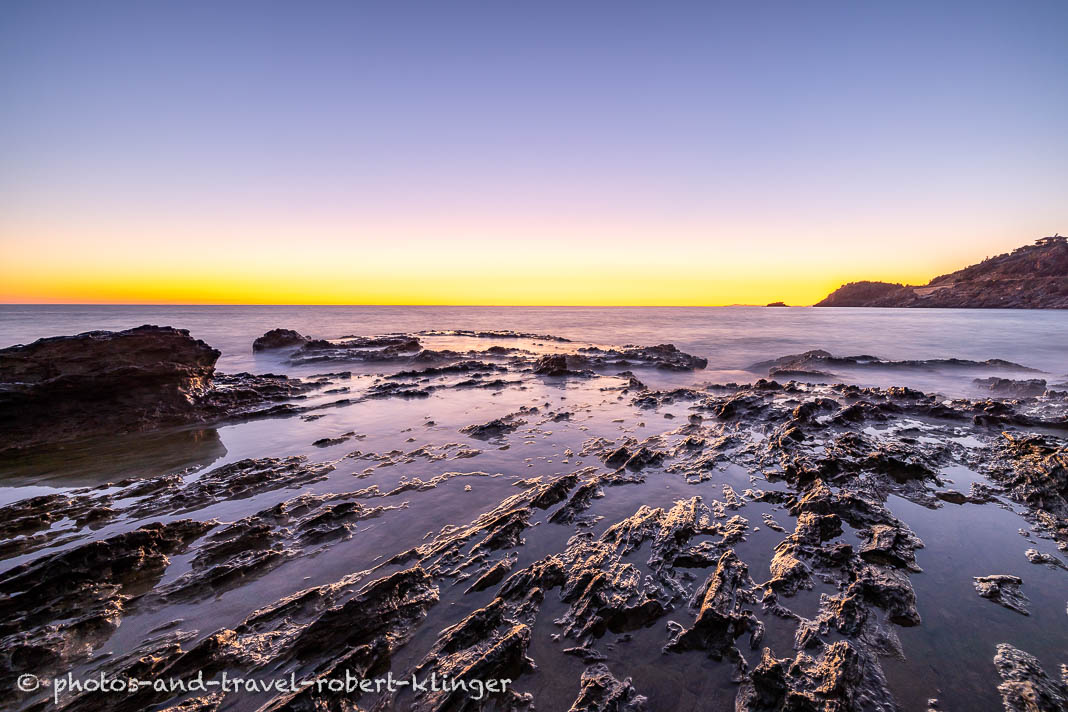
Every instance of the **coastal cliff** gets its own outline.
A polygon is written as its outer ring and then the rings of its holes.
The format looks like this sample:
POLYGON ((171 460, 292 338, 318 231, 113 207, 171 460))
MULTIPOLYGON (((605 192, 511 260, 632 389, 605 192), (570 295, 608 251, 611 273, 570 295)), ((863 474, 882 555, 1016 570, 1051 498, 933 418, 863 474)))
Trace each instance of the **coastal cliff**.
POLYGON ((940 308, 1068 308, 1068 239, 1059 235, 1038 239, 1034 244, 1021 247, 1012 252, 996 256, 952 273, 936 277, 923 287, 882 282, 860 281, 843 285, 814 306, 821 307, 917 307, 940 308))

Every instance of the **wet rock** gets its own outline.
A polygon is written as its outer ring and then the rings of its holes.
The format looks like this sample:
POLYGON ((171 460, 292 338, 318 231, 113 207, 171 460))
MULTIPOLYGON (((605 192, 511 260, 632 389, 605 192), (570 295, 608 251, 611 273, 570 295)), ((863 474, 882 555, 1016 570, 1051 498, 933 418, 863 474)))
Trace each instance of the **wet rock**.
POLYGON ((570 655, 579 658, 586 664, 591 664, 606 661, 607 657, 595 649, 583 646, 566 648, 561 651, 566 655, 570 655))
POLYGON ((304 336, 293 330, 280 328, 271 330, 256 339, 253 343, 252 348, 254 352, 287 348, 294 348, 302 346, 310 340, 308 337, 304 336))
POLYGON ((497 584, 510 572, 517 559, 515 556, 510 556, 499 561, 492 566, 475 581, 465 592, 466 593, 481 591, 497 584))
POLYGON ((641 347, 630 345, 618 348, 604 349, 597 347, 578 348, 575 359, 578 366, 597 369, 618 368, 626 369, 636 366, 649 366, 664 370, 679 371, 701 370, 707 366, 707 359, 691 355, 681 351, 671 344, 662 344, 655 346, 641 347))
POLYGON ((550 521, 559 524, 573 524, 591 504, 594 499, 602 495, 599 479, 593 479, 581 483, 570 496, 567 501, 550 516, 550 521))
POLYGON ((663 453, 654 451, 647 447, 643 446, 639 448, 624 461, 623 465, 626 469, 634 471, 639 471, 647 467, 662 464, 664 457, 663 453))
POLYGON ((1023 582, 1019 577, 1008 575, 991 575, 974 578, 976 592, 982 597, 995 602, 1004 607, 1025 615, 1030 615, 1027 607, 1030 602, 1027 598, 1019 589, 1023 582))
POLYGON ((866 560, 875 563, 880 563, 908 569, 914 572, 922 571, 916 563, 914 551, 923 547, 923 542, 908 529, 889 525, 874 525, 867 533, 868 541, 859 548, 859 555, 866 560))
POLYGON ((571 373, 568 368, 566 356, 562 354, 554 354, 541 357, 534 364, 534 373, 541 375, 554 376, 564 376, 571 373))
POLYGON ((355 436, 355 432, 349 432, 340 436, 331 438, 322 438, 313 442, 312 445, 316 447, 328 447, 344 443, 355 436))
POLYGON ((716 569, 704 584, 699 611, 693 627, 681 630, 669 641, 665 649, 671 651, 706 650, 713 659, 721 660, 741 634, 757 628, 757 622, 752 612, 742 608, 742 604, 747 600, 746 589, 752 586, 746 565, 739 560, 734 551, 730 549, 720 557, 716 569))
POLYGON ((302 364, 322 362, 385 362, 403 360, 413 360, 423 347, 417 338, 404 334, 390 334, 376 337, 350 336, 334 340, 308 340, 289 356, 289 362, 296 364, 302 364))
POLYGON ((129 601, 153 586, 169 564, 168 555, 179 552, 214 525, 190 520, 180 520, 165 524, 154 524, 43 557, 0 574, 0 673, 0 680, 7 681, 23 671, 41 675, 83 658, 107 639, 120 622, 129 601))
POLYGON ((474 338, 497 339, 525 339, 563 343, 570 343, 571 339, 554 335, 525 332, 519 332, 511 330, 479 330, 452 329, 448 330, 427 330, 418 333, 422 336, 460 336, 474 338))
POLYGON ((828 368, 874 368, 904 370, 924 370, 928 371, 949 370, 961 371, 976 370, 1002 370, 1028 372, 1035 372, 1035 369, 999 359, 991 359, 980 361, 953 358, 945 359, 911 360, 889 360, 869 355, 841 356, 837 357, 824 350, 811 350, 803 353, 784 356, 773 360, 756 363, 750 366, 748 370, 758 372, 773 368, 801 370, 820 370, 828 368))
POLYGON ((752 671, 739 689, 735 707, 738 712, 781 712, 807 710, 817 711, 846 710, 877 710, 881 712, 891 712, 897 710, 880 671, 849 641, 838 641, 824 648, 823 654, 818 659, 800 652, 795 659, 776 659, 769 648, 764 648, 760 663, 752 671))
POLYGON ((21 500, 0 508, 0 559, 27 554, 48 546, 53 546, 77 536, 77 531, 82 528, 97 529, 118 515, 111 505, 111 498, 106 496, 51 494, 21 500), (64 520, 74 525, 63 526, 64 520))
POLYGON ((94 434, 143 431, 165 425, 195 422, 203 418, 196 401, 210 389, 219 352, 202 341, 193 339, 186 330, 154 326, 144 326, 117 332, 100 331, 42 339, 30 344, 0 349, 0 451, 74 439, 94 434))
POLYGON ((130 508, 130 512, 140 516, 150 516, 163 513, 189 512, 222 500, 244 498, 267 491, 289 487, 295 487, 322 480, 335 468, 332 463, 309 463, 304 455, 285 458, 244 459, 212 469, 186 485, 181 480, 168 482, 168 486, 130 508))
POLYGON ((465 374, 488 374, 507 371, 506 367, 500 365, 478 360, 466 360, 444 366, 432 367, 415 370, 407 370, 385 375, 384 379, 424 379, 432 377, 465 374))
MULTIPOLYGON (((441 677, 447 676, 454 680, 507 680, 511 682, 527 671, 535 668, 534 663, 527 655, 531 637, 530 626, 517 618, 529 617, 536 612, 542 598, 540 588, 528 591, 525 600, 511 604, 500 596, 486 606, 473 612, 455 625, 443 630, 433 647, 415 669, 416 675, 424 676, 432 672, 441 677)), ((433 690, 419 693, 411 707, 412 712, 453 709, 464 709, 471 705, 467 689, 433 690)), ((516 693, 508 690, 505 682, 505 689, 496 690, 490 697, 510 699, 516 693)))
POLYGON ((1063 561, 1054 555, 1039 551, 1036 549, 1032 548, 1025 551, 1026 558, 1033 564, 1047 565, 1052 568, 1059 568, 1068 570, 1068 568, 1063 561))
POLYGON ((1062 441, 1047 436, 1034 434, 1020 435, 1005 432, 996 459, 989 465, 987 470, 991 477, 1004 486, 1012 498, 1029 506, 1034 510, 1037 518, 1053 535, 1063 548, 1068 547, 1068 451, 1062 441))
POLYGON ((826 371, 801 369, 788 367, 773 367, 768 370, 768 377, 783 380, 794 379, 805 380, 836 379, 835 375, 826 371))
POLYGON ((581 688, 579 695, 568 712, 642 712, 647 709, 647 698, 641 695, 635 690, 629 677, 621 681, 614 677, 604 664, 596 664, 583 671, 580 682, 581 688))
POLYGON ((998 644, 994 664, 1003 682, 997 688, 1002 697, 1003 705, 1006 712, 1059 712, 1068 708, 1068 678, 1062 665, 1062 681, 1049 678, 1035 657, 1008 644, 998 644))
POLYGON ((625 446, 621 446, 609 454, 604 460, 605 464, 611 467, 621 467, 630 459, 631 455, 630 451, 625 446))
POLYGON ((1017 380, 995 377, 973 379, 973 384, 983 390, 988 391, 1001 397, 1024 398, 1042 395, 1046 391, 1047 385, 1045 380, 1038 379, 1017 380))
POLYGON ((511 414, 502 418, 495 419, 482 424, 476 424, 465 426, 459 431, 477 439, 489 439, 498 438, 506 434, 513 432, 521 426, 526 424, 526 421, 515 417, 511 414))
POLYGON ((969 497, 960 492, 952 490, 948 490, 944 491, 936 492, 936 497, 940 500, 954 504, 961 505, 969 501, 970 501, 969 497))
POLYGON ((532 496, 531 505, 540 509, 546 509, 566 499, 570 491, 578 484, 580 476, 592 473, 593 467, 588 469, 555 478, 543 485, 539 485, 536 493, 532 496))

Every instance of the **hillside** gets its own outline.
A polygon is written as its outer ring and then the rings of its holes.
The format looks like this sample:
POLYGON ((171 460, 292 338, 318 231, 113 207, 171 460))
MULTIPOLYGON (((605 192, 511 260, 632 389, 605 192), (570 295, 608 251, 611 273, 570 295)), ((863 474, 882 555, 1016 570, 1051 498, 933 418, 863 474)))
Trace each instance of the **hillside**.
POLYGON ((922 287, 882 282, 862 281, 845 284, 814 306, 824 307, 1012 308, 1068 308, 1068 238, 1055 235, 1037 240, 1034 244, 1021 247, 1012 252, 996 256, 952 273, 938 276, 922 287))

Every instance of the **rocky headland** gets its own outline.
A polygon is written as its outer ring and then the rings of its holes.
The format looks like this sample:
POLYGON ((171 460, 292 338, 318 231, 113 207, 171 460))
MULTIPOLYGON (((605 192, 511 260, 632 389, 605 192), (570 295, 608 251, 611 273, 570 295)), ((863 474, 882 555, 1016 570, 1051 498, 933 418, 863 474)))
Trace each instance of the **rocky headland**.
POLYGON ((1068 307, 1068 238, 1058 235, 1038 239, 1034 244, 1022 246, 1012 252, 996 256, 952 273, 940 276, 921 286, 910 286, 896 283, 860 281, 843 285, 814 306, 821 307, 901 307, 1063 309, 1068 307))

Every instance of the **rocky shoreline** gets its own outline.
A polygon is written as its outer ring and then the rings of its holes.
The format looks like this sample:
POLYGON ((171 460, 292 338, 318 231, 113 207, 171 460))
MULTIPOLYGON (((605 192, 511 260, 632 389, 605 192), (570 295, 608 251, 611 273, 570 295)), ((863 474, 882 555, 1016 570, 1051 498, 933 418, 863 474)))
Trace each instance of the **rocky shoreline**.
MULTIPOLYGON (((947 681, 928 709, 1062 710, 1068 703, 1068 667, 1034 657, 1066 640, 1064 585, 1068 580, 1068 393, 1034 383, 1025 365, 994 361, 897 362, 814 351, 754 364, 771 375, 747 384, 715 384, 658 391, 643 384, 643 372, 703 369, 707 362, 670 346, 596 346, 533 333, 443 331, 316 340, 292 331, 269 331, 253 348, 277 350, 294 364, 376 364, 382 373, 359 378, 344 369, 305 379, 214 372, 218 352, 179 329, 149 327, 58 338, 0 351, 8 452, 46 450, 77 437, 209 423, 248 423, 270 415, 309 429, 358 411, 298 452, 247 457, 189 472, 152 474, 15 501, 0 510, 0 610, 0 683, 9 687, 25 673, 187 678, 196 674, 281 675, 447 675, 452 679, 508 678, 515 686, 478 701, 455 691, 321 694, 310 688, 277 695, 174 694, 149 688, 118 697, 67 695, 61 710, 490 710, 895 710, 915 708, 893 669, 909 661, 910 630, 923 631, 933 610, 953 604, 991 616, 993 635, 1034 620, 1053 638, 968 644, 990 670, 978 689, 947 681), (908 517, 954 522, 969 512, 997 512, 998 533, 1026 575, 941 560, 908 517), (979 377, 990 396, 952 400, 903 387, 867 388, 836 381, 835 372, 871 365, 909 370, 954 369, 979 377), (953 570, 969 594, 953 603, 923 599, 921 581, 953 570), (396 407, 411 424, 392 435, 376 431, 368 418, 396 407), (228 624, 213 626, 205 605, 244 597, 228 624), (301 585, 305 564, 329 571, 328 580, 301 585), (429 348, 434 338, 460 339, 467 348, 429 348), (1059 599, 1059 618, 1051 618, 1049 598, 1059 599)), ((17 698, 19 710, 53 707, 46 691, 17 698)))

